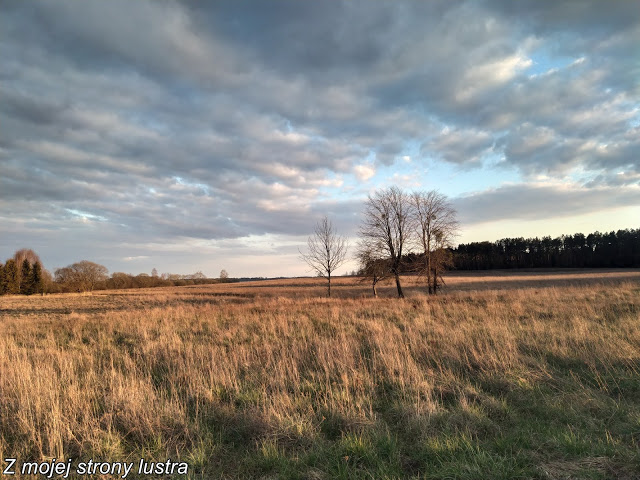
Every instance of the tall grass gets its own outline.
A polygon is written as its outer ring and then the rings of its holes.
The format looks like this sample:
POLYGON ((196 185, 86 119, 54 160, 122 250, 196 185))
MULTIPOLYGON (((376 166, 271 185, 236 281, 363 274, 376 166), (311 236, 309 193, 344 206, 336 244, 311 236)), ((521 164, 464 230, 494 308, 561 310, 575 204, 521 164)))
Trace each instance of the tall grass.
POLYGON ((617 285, 455 292, 435 298, 414 295, 409 300, 277 296, 279 291, 213 287, 116 295, 6 299, 0 334, 0 459, 95 458, 114 460, 182 458, 190 464, 191 477, 383 478, 640 478, 640 288, 628 281, 617 285))

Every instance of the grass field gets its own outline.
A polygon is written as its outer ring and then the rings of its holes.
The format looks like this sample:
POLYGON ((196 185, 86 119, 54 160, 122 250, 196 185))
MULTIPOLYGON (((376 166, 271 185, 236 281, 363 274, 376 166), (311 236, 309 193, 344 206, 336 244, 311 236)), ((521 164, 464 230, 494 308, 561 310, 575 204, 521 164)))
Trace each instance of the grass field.
POLYGON ((382 299, 370 298, 368 285, 351 278, 336 278, 332 298, 326 300, 321 279, 303 279, 33 297, 0 297, 0 459, 41 460, 53 458, 122 461, 181 459, 189 463, 189 478, 232 478, 635 479, 640 478, 640 270, 607 272, 499 272, 450 274, 443 294, 429 299, 415 279, 407 279, 407 299, 394 299, 392 285, 381 288, 382 299))

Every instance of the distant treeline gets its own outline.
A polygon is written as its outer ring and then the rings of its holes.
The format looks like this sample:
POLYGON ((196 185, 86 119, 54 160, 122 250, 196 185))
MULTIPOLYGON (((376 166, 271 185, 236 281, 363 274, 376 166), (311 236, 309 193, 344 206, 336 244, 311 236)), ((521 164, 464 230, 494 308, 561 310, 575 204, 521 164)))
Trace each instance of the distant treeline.
POLYGON ((0 295, 13 294, 31 295, 36 294, 70 292, 83 292, 97 290, 135 288, 144 288, 166 286, 181 286, 240 281, 240 279, 221 278, 217 279, 208 278, 201 272, 185 275, 165 273, 159 276, 154 268, 151 275, 145 274, 133 275, 116 271, 109 277, 107 268, 99 264, 84 260, 55 270, 54 275, 42 267, 42 263, 38 255, 31 249, 21 249, 16 251, 13 257, 6 260, 4 264, 0 261, 0 295))
POLYGON ((97 289, 117 289, 140 288, 146 288, 168 286, 179 286, 198 285, 220 283, 232 283, 246 281, 264 280, 264 277, 246 278, 209 278, 200 272, 193 274, 184 275, 174 274, 151 275, 145 274, 133 275, 120 272, 115 272, 107 279, 98 284, 97 289))
MULTIPOLYGON (((458 270, 512 269, 519 268, 593 268, 640 267, 640 229, 624 229, 616 232, 566 235, 554 238, 548 236, 541 238, 507 238, 492 242, 474 242, 447 249, 447 264, 458 270)), ((15 252, 13 257, 0 264, 0 294, 31 294, 90 291, 94 290, 196 285, 216 283, 263 280, 265 277, 243 278, 208 278, 201 272, 187 275, 169 274, 158 275, 155 268, 151 275, 145 274, 133 275, 117 271, 109 276, 106 267, 89 261, 82 261, 56 270, 54 276, 43 268, 39 257, 33 250, 22 249, 15 252)), ((415 273, 424 262, 422 255, 411 253, 403 257, 401 268, 402 273, 415 273)), ((363 275, 362 270, 351 274, 363 275)))
POLYGON ((139 288, 146 288, 166 286, 176 286, 197 285, 213 283, 217 283, 221 280, 208 278, 200 272, 188 275, 169 274, 155 275, 143 274, 134 275, 121 272, 114 272, 110 277, 97 284, 96 289, 116 289, 139 288))
POLYGON ((159 275, 155 269, 149 274, 143 273, 136 275, 120 272, 115 272, 109 276, 107 268, 102 265, 84 260, 55 270, 54 275, 43 268, 39 257, 32 249, 21 249, 16 251, 13 257, 0 264, 0 295, 13 294, 31 295, 36 294, 72 292, 85 292, 97 290, 199 285, 206 284, 264 280, 264 277, 254 277, 230 278, 224 269, 224 275, 219 278, 209 278, 200 271, 192 274, 178 274, 164 273, 159 275))
POLYGON ((640 267, 640 229, 626 229, 604 233, 596 232, 585 236, 584 234, 564 235, 554 238, 548 236, 541 238, 507 238, 493 242, 474 242, 460 245, 451 251, 454 268, 460 270, 501 269, 524 268, 590 268, 613 267, 640 267))

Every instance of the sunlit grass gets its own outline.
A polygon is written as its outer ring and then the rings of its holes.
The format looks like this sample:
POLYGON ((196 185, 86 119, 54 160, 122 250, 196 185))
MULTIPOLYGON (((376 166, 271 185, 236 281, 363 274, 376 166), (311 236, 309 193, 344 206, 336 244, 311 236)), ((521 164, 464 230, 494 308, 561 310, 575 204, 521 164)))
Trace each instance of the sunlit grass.
POLYGON ((224 285, 81 295, 2 298, 0 341, 0 459, 99 458, 109 461, 180 458, 190 463, 193 478, 638 478, 640 471, 640 285, 634 281, 584 282, 555 286, 549 274, 549 285, 464 291, 452 280, 447 294, 432 299, 421 294, 416 283, 407 300, 368 298, 367 289, 346 278, 336 282, 336 298, 322 298, 323 286, 318 279, 247 285, 224 285))

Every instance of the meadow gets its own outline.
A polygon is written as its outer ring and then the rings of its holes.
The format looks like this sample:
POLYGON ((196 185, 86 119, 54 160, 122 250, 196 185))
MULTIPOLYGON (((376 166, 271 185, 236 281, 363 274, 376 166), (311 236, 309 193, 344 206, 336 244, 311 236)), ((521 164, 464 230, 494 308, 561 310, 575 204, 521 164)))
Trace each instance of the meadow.
POLYGON ((0 460, 92 459, 112 462, 179 459, 189 464, 188 475, 170 478, 275 478, 298 479, 367 478, 482 479, 640 479, 640 270, 455 273, 447 276, 443 294, 429 298, 417 278, 406 278, 407 299, 395 299, 392 285, 380 287, 381 298, 371 298, 369 285, 354 278, 335 278, 330 299, 326 298, 323 279, 302 279, 24 297, 0 296, 0 460))

